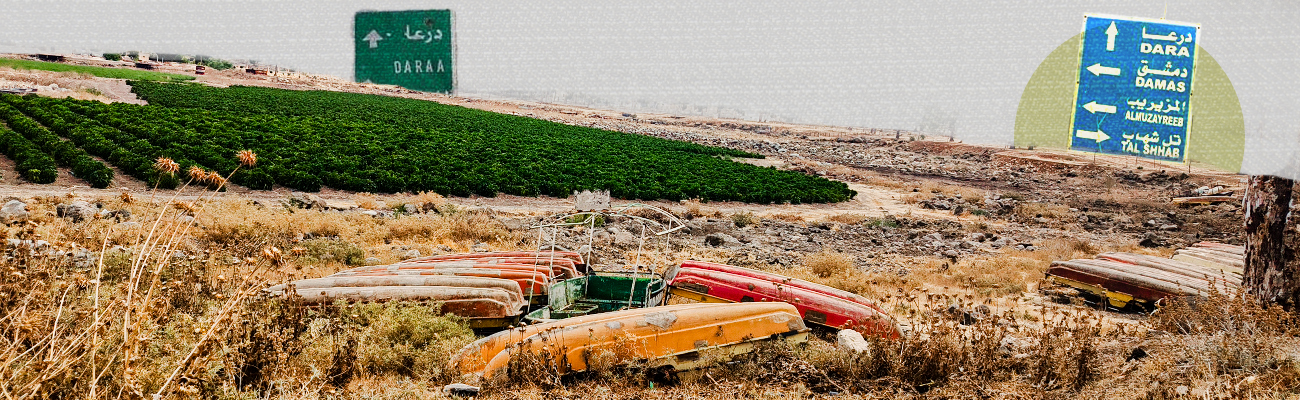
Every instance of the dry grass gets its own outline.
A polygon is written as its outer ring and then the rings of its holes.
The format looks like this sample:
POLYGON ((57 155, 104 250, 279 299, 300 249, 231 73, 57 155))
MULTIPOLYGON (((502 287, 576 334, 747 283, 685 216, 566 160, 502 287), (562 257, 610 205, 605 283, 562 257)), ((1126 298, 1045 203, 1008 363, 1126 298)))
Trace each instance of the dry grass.
POLYGON ((1062 223, 1068 223, 1077 222, 1076 217, 1069 207, 1061 204, 1032 202, 1022 202, 1017 204, 1013 212, 1014 216, 1021 221, 1029 221, 1039 218, 1044 218, 1051 221, 1062 223))
POLYGON ((368 193, 358 193, 353 196, 354 203, 356 203, 357 207, 372 210, 376 210, 384 208, 383 204, 374 194, 368 193))
POLYGON ((761 218, 756 217, 752 212, 739 212, 731 215, 731 219, 737 228, 741 228, 761 222, 761 218))
POLYGON ((825 219, 829 221, 850 225, 860 224, 870 218, 865 215, 854 213, 841 213, 832 215, 825 219))
POLYGON ((806 218, 801 214, 793 212, 779 212, 766 215, 765 218, 769 218, 783 221, 788 222, 794 222, 798 223, 806 221, 806 218))
POLYGON ((849 255, 829 249, 824 249, 820 252, 806 255, 802 261, 802 266, 820 277, 824 278, 839 274, 844 274, 849 270, 854 268, 853 260, 849 255))

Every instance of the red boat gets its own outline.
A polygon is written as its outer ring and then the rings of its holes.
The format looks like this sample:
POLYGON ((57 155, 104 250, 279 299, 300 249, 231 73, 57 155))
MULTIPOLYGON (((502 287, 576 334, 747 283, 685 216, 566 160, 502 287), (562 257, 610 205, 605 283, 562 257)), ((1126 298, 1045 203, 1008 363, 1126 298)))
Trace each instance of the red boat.
POLYGON ((686 261, 670 269, 664 274, 671 288, 671 294, 706 302, 746 302, 779 301, 794 305, 806 322, 837 329, 854 329, 864 334, 896 339, 900 334, 893 320, 876 305, 863 297, 838 289, 780 275, 728 265, 695 261, 686 261))

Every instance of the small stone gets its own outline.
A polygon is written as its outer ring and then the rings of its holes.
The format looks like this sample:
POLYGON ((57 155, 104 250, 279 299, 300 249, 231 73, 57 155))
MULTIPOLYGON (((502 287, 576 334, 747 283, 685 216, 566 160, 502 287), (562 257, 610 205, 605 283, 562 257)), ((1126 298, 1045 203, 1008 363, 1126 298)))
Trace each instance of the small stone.
POLYGON ((1159 230, 1166 231, 1171 231, 1176 230, 1178 229, 1178 225, 1174 224, 1164 224, 1159 227, 1159 230))
POLYGON ((141 225, 140 223, 132 221, 124 222, 116 224, 116 230, 122 231, 139 228, 141 225))
POLYGON ((870 351, 870 345, 864 338, 862 334, 854 330, 848 329, 838 331, 837 336, 837 344, 842 349, 856 353, 866 352, 870 351))
POLYGON ((471 250, 475 252, 487 252, 491 250, 489 245, 486 243, 478 243, 472 246, 471 245, 471 250))
POLYGON ((473 397, 478 395, 480 391, 479 387, 469 385, 460 383, 455 383, 444 386, 443 391, 447 394, 452 396, 467 397, 473 397))
POLYGON ((741 243, 734 237, 724 233, 707 234, 704 240, 705 244, 713 247, 737 245, 741 243))
POLYGON ((407 251, 402 255, 402 259, 404 260, 416 258, 421 256, 421 254, 419 250, 413 249, 408 251, 407 251))
POLYGON ((70 219, 74 223, 80 222, 91 219, 98 213, 98 210, 85 201, 74 201, 74 202, 63 204, 56 206, 56 213, 58 217, 70 219))
POLYGON ((25 208, 26 204, 18 200, 10 200, 0 207, 0 221, 5 222, 24 221, 29 217, 29 213, 25 208))
POLYGON ((383 261, 376 257, 369 257, 365 259, 365 264, 368 265, 378 265, 382 263, 382 262, 383 261))
POLYGON ((402 210, 406 213, 411 214, 419 213, 420 211, 419 207, 413 204, 411 204, 407 203, 402 206, 402 210))
POLYGON ((328 209, 327 203, 323 199, 318 196, 306 193, 292 193, 285 201, 286 208, 294 208, 323 210, 328 209))

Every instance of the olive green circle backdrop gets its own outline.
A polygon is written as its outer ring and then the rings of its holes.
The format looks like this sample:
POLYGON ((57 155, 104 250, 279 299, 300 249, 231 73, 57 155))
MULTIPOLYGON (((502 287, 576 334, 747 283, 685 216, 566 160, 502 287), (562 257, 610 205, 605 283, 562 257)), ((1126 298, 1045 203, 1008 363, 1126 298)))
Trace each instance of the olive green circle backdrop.
MULTIPOLYGON (((1245 136, 1244 119, 1237 95, 1227 75, 1219 64, 1204 48, 1197 46, 1197 64, 1193 79, 1189 140, 1187 154, 1189 160, 1233 172, 1240 171, 1244 152, 1245 136)), ((1014 144, 1018 147, 1030 146, 1069 149, 1076 80, 1079 69, 1079 55, 1082 32, 1055 49, 1038 67, 1027 84, 1021 98, 1016 115, 1014 144)))

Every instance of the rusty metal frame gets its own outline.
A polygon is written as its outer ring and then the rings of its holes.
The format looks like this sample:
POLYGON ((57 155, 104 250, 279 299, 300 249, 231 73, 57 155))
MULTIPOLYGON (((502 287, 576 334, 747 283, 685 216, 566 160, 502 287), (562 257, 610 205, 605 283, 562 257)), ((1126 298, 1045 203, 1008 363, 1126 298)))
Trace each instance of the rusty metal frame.
MULTIPOLYGON (((668 250, 672 244, 669 235, 686 227, 685 223, 675 215, 661 208, 641 203, 629 203, 602 210, 584 211, 566 214, 554 217, 557 222, 538 224, 528 228, 538 230, 538 250, 548 248, 553 250, 561 247, 557 245, 558 230, 563 227, 587 225, 588 241, 583 259, 588 262, 589 271, 598 271, 592 257, 594 241, 595 223, 598 216, 603 218, 616 217, 625 218, 641 223, 641 229, 636 257, 631 266, 633 273, 641 273, 643 267, 652 275, 657 275, 652 267, 640 265, 647 238, 664 237, 663 250, 668 250), (648 209, 667 218, 667 223, 629 214, 632 209, 648 209), (549 244, 542 244, 547 241, 545 232, 549 228, 551 232, 549 244), (649 225, 657 228, 650 233, 654 236, 648 236, 646 230, 649 225)), ((635 280, 633 280, 633 289, 628 292, 630 297, 635 294, 635 280)), ((643 304, 648 303, 649 291, 647 291, 643 304)), ((633 299, 629 297, 628 305, 631 306, 633 299)), ((664 296, 665 302, 668 296, 664 296)))

